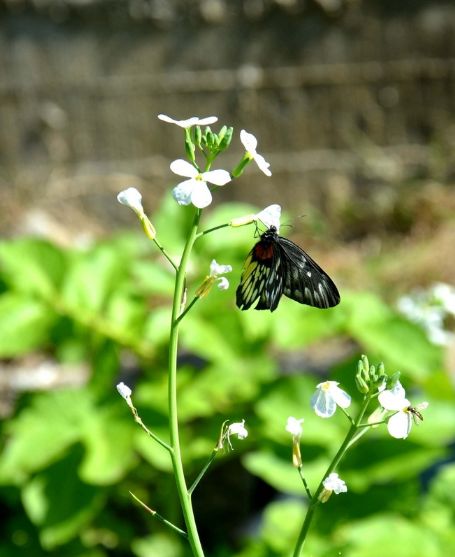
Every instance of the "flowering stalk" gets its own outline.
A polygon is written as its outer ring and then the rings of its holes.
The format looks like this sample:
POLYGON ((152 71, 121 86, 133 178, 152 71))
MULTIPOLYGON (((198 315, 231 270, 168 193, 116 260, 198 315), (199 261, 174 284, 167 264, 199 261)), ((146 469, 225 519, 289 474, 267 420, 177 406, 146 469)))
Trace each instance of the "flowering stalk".
POLYGON ((316 508, 322 502, 320 498, 324 490, 324 481, 336 468, 350 447, 360 425, 366 410, 371 400, 371 396, 366 395, 356 418, 351 425, 345 438, 338 451, 324 474, 323 478, 310 501, 297 541, 294 551, 293 557, 300 557, 306 537, 313 519, 316 508))
POLYGON ((177 390, 177 359, 179 326, 180 324, 181 302, 184 294, 186 270, 192 248, 196 239, 201 212, 201 210, 197 208, 191 230, 187 239, 180 264, 177 271, 176 276, 171 319, 169 353, 168 388, 168 403, 171 455, 172 464, 178 493, 185 522, 187 528, 188 540, 194 556, 203 557, 204 555, 196 525, 190 492, 188 490, 184 473, 180 445, 178 419, 177 390))

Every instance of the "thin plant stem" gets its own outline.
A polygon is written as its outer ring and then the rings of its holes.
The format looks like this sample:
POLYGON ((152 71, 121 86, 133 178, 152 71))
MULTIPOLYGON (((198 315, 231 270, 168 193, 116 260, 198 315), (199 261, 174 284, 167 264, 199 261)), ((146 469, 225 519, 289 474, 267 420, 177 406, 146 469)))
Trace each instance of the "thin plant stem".
POLYGON ((358 430, 359 425, 371 400, 369 396, 365 396, 363 403, 355 420, 351 425, 339 449, 326 471, 314 495, 311 500, 294 549, 293 557, 300 557, 308 531, 312 521, 316 508, 320 502, 319 497, 324 488, 323 482, 336 468, 347 451, 357 439, 361 437, 360 433, 366 432, 366 429, 358 430))
POLYGON ((191 496, 197 486, 203 477, 214 460, 217 454, 219 448, 215 448, 209 458, 207 462, 198 475, 191 486, 188 491, 189 495, 191 496))
POLYGON ((153 240, 156 245, 163 255, 171 265, 177 273, 178 270, 178 267, 167 253, 163 246, 161 245, 159 241, 156 238, 153 240))
POLYGON ((179 528, 175 525, 163 517, 158 513, 154 510, 149 507, 134 494, 130 491, 130 495, 155 518, 157 519, 186 539, 188 539, 187 533, 179 528))
POLYGON ((191 309, 194 305, 200 298, 199 296, 195 296, 191 302, 187 306, 180 314, 177 318, 177 322, 180 322, 184 317, 191 309))
POLYGON ((202 231, 197 234, 197 238, 210 233, 217 230, 230 226, 230 224, 228 223, 224 223, 224 224, 213 227, 202 231))
POLYGON ((177 362, 178 338, 181 309, 181 303, 185 286, 185 274, 192 248, 196 238, 200 216, 199 208, 195 215, 192 227, 186 243, 176 277, 173 301, 170 333, 169 354, 168 399, 170 439, 172 450, 171 455, 173 470, 180 502, 188 534, 188 540, 194 557, 203 557, 204 555, 197 528, 192 505, 191 497, 188 491, 183 466, 180 446, 177 397, 177 362))

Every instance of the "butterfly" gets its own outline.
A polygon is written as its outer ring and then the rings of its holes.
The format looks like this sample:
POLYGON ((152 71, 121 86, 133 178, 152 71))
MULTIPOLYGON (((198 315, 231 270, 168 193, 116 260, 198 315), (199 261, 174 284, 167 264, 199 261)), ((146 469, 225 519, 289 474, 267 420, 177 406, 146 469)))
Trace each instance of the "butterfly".
POLYGON ((335 306, 340 302, 340 295, 333 281, 309 255, 289 239, 279 236, 276 226, 272 225, 264 232, 247 257, 243 268, 239 285, 236 292, 236 304, 242 310, 247 310, 257 301, 254 310, 268 310, 272 312, 276 309, 283 294, 288 297, 300 303, 323 309, 335 306))

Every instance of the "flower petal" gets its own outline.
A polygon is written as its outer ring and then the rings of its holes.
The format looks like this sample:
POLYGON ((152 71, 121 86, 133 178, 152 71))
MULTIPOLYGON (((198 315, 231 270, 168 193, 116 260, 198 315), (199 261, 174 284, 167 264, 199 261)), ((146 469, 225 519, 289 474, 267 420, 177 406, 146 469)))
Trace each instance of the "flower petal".
POLYGON ((351 396, 336 385, 331 388, 330 393, 332 397, 336 404, 342 408, 348 408, 351 403, 351 396))
POLYGON ((218 170, 208 171, 201 174, 202 178, 206 181, 215 185, 222 186, 226 184, 231 181, 231 177, 228 171, 219 169, 218 170))
POLYGON ((139 214, 144 214, 144 212, 141 201, 142 197, 141 193, 134 187, 130 187, 118 193, 117 198, 118 202, 132 209, 139 214))
POLYGON ((210 276, 215 277, 232 271, 232 266, 230 265, 226 265, 218 264, 216 260, 212 260, 212 261, 210 265, 210 276))
POLYGON ((256 154, 257 142, 258 144, 256 137, 252 134, 242 129, 240 133, 240 139, 246 151, 252 154, 256 154))
POLYGON ((277 204, 272 204, 261 211, 255 215, 255 219, 260 221, 267 227, 269 228, 274 225, 278 232, 280 228, 281 206, 277 204))
POLYGON ((202 209, 206 207, 211 204, 212 200, 212 195, 206 183, 200 180, 194 180, 195 185, 191 193, 191 203, 198 208, 202 209))
POLYGON ((237 435, 239 439, 244 439, 248 436, 248 432, 244 425, 246 420, 242 420, 242 422, 238 422, 230 424, 228 428, 228 435, 237 435))
POLYGON ((221 277, 217 279, 217 285, 218 289, 223 291, 228 289, 229 287, 229 280, 225 277, 221 277))
POLYGON ((315 413, 319 416, 323 418, 329 418, 335 414, 336 408, 336 404, 333 398, 329 394, 322 390, 318 389, 313 396, 311 400, 311 405, 315 413))
POLYGON ((302 433, 302 424, 304 420, 303 418, 301 419, 295 419, 297 418, 290 416, 292 417, 288 417, 285 429, 294 436, 300 436, 302 433))
POLYGON ((253 156, 253 158, 261 171, 267 176, 270 177, 272 174, 270 170, 269 171, 270 163, 267 162, 263 156, 257 153, 253 156))
POLYGON ((412 426, 412 417, 410 413, 401 411, 396 414, 390 417, 388 421, 387 426, 389 433, 392 437, 399 439, 404 439, 408 436, 412 426))
POLYGON ((118 392, 125 400, 131 397, 132 391, 123 381, 116 386, 118 392))
POLYGON ((210 125, 217 122, 218 121, 218 117, 214 116, 210 116, 198 119, 200 118, 197 119, 197 125, 201 126, 205 126, 210 125))
POLYGON ((192 202, 192 198, 191 200, 193 190, 198 186, 199 182, 194 179, 190 179, 182 182, 175 187, 172 192, 174 198, 178 203, 180 205, 188 205, 192 202))
POLYGON ((171 162, 170 167, 171 171, 180 176, 191 178, 194 178, 199 175, 199 173, 196 168, 187 161, 182 159, 178 159, 171 162))

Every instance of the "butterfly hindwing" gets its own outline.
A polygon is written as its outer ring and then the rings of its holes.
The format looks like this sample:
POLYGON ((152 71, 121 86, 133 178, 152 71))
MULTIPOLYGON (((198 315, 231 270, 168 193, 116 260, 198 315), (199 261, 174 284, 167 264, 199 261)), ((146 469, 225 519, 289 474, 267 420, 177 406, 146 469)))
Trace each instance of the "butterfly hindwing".
POLYGON ((243 310, 249 309, 256 301, 255 309, 261 310, 268 309, 273 312, 276 308, 283 294, 300 303, 320 308, 326 308, 331 307, 339 303, 340 297, 336 286, 327 274, 298 246, 291 241, 278 235, 275 227, 271 226, 261 237, 249 254, 244 265, 239 286, 236 293, 236 302, 238 307, 243 310))

